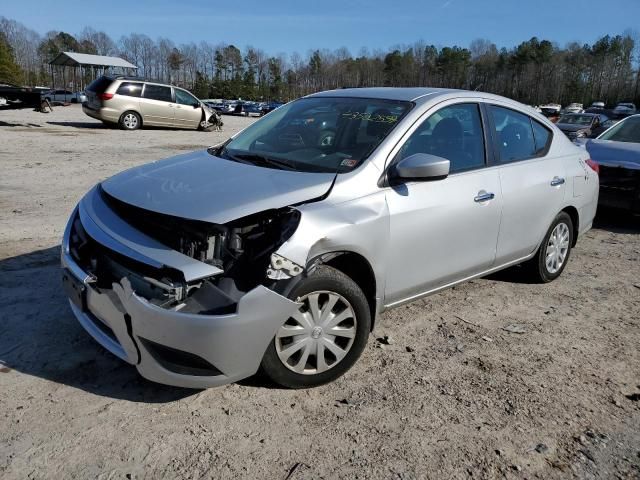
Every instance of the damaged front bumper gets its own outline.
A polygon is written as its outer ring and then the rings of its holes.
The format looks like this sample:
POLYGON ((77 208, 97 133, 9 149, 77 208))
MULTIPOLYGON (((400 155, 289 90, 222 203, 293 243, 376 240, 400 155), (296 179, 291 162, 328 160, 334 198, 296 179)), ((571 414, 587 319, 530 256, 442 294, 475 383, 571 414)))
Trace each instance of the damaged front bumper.
MULTIPOLYGON (((182 312, 157 306, 136 293, 127 277, 112 283, 111 288, 98 287, 94 277, 83 269, 69 252, 69 238, 73 223, 78 215, 74 212, 65 231, 62 245, 61 260, 64 282, 72 311, 80 323, 95 340, 119 358, 135 366, 143 377, 159 383, 190 388, 205 388, 233 382, 253 375, 257 370, 265 350, 280 326, 298 308, 297 304, 261 285, 254 288, 239 298, 234 312, 215 315, 182 312)), ((109 225, 92 225, 101 229, 91 237, 111 249, 118 240, 110 235, 109 225)), ((129 235, 126 248, 152 256, 148 243, 139 250, 129 235)))

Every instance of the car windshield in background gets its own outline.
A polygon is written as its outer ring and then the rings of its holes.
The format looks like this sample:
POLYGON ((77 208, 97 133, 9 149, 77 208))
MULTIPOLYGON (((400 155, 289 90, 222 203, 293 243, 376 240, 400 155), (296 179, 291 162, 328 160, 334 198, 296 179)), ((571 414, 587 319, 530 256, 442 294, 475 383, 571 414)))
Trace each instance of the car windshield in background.
POLYGON ((640 143, 640 116, 631 117, 618 123, 599 137, 600 140, 608 140, 622 142, 640 143))
POLYGON ((412 107, 413 103, 378 99, 321 97, 301 99, 278 108, 242 132, 219 151, 211 152, 226 159, 269 167, 308 172, 344 172, 352 170, 362 163, 375 149, 412 107))
POLYGON ((561 124, 565 124, 582 125, 587 126, 591 124, 593 117, 589 115, 565 115, 561 116, 557 123, 561 124))

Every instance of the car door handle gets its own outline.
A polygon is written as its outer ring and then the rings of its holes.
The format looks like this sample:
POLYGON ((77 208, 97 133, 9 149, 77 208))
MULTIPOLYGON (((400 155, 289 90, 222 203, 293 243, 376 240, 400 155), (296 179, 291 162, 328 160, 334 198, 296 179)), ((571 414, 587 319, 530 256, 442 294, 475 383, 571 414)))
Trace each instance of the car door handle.
POLYGON ((553 178, 550 184, 552 186, 557 186, 561 185, 565 183, 565 179, 560 177, 557 177, 557 176, 553 178))
POLYGON ((474 201, 478 203, 487 201, 491 200, 495 198, 495 195, 496 194, 482 191, 481 190, 475 198, 474 196, 474 201))

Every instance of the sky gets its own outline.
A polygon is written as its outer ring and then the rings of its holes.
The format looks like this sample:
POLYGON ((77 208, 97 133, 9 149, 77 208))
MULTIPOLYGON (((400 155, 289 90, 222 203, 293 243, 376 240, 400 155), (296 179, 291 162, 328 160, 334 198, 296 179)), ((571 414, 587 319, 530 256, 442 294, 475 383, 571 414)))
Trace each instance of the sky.
POLYGON ((42 34, 50 30, 60 30, 75 34, 87 26, 106 31, 114 40, 132 32, 144 33, 155 39, 160 36, 169 38, 177 44, 206 40, 215 43, 225 42, 243 48, 250 44, 272 54, 297 52, 305 54, 312 49, 334 49, 345 47, 354 55, 363 47, 373 50, 411 44, 419 40, 438 46, 468 46, 475 38, 487 38, 501 47, 511 47, 534 36, 554 41, 563 46, 569 42, 589 43, 606 34, 620 34, 630 28, 640 29, 640 0, 346 0, 132 0, 0 0, 0 15, 16 20, 42 34))

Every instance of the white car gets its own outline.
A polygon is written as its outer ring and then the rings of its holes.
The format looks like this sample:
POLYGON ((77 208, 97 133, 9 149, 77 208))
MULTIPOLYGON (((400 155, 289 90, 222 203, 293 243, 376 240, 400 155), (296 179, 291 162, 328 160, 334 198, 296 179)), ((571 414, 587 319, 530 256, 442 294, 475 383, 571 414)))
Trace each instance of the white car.
POLYGON ((577 103, 572 103, 565 107, 563 114, 564 113, 583 113, 584 109, 584 108, 583 104, 577 103))
POLYGON ((87 101, 87 96, 83 91, 77 92, 73 92, 69 90, 61 89, 47 91, 42 94, 43 98, 51 102, 57 102, 82 103, 87 101))

